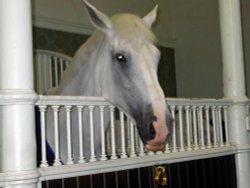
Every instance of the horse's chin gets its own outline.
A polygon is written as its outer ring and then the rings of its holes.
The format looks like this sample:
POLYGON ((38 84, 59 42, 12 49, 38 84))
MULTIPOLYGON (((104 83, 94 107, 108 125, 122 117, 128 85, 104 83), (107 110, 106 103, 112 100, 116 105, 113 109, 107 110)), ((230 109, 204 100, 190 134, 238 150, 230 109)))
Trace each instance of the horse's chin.
POLYGON ((164 141, 161 137, 160 138, 157 134, 154 139, 147 141, 145 145, 145 149, 151 151, 157 151, 164 150, 166 143, 165 145, 166 139, 166 137, 164 137, 164 141))
POLYGON ((151 151, 159 151, 164 150, 165 146, 165 144, 153 145, 146 144, 145 147, 146 150, 151 151))
POLYGON ((163 124, 159 124, 159 120, 158 122, 153 122, 153 126, 155 133, 154 138, 150 140, 148 140, 145 144, 145 149, 151 151, 159 151, 164 149, 169 136, 170 136, 170 132, 168 131, 167 126, 163 124))

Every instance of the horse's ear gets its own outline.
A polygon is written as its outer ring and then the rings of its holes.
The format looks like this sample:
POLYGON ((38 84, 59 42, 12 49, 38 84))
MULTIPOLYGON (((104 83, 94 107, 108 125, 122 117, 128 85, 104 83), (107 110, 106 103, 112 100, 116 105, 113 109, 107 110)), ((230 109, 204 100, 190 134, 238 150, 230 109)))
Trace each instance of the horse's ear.
POLYGON ((85 0, 83 0, 83 1, 85 5, 86 10, 91 22, 95 28, 100 30, 108 34, 111 33, 112 23, 110 19, 110 18, 100 11, 95 8, 95 7, 85 0))
POLYGON ((157 15, 158 5, 156 5, 152 11, 147 14, 147 15, 143 17, 143 19, 146 23, 149 28, 151 28, 152 24, 155 22, 157 15))

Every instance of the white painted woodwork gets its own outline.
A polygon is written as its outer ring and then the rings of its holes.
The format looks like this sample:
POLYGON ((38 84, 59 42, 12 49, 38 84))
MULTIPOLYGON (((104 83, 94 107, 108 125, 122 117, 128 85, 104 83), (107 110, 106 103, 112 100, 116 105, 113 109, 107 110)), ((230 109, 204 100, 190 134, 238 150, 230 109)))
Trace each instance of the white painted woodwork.
POLYGON ((232 105, 228 106, 228 115, 229 141, 235 145, 238 150, 237 154, 235 156, 236 171, 237 179, 237 187, 241 188, 245 188, 249 187, 250 183, 250 179, 248 174, 250 174, 250 141, 248 137, 248 133, 246 127, 247 121, 247 109, 245 105, 246 101, 248 100, 246 96, 245 79, 244 61, 243 52, 241 18, 241 13, 240 0, 219 0, 220 25, 221 33, 222 54, 223 66, 223 87, 224 97, 233 101, 232 105))
POLYGON ((0 183, 1 181, 0 187, 7 186, 4 183, 12 181, 12 183, 19 180, 19 184, 15 187, 24 188, 35 188, 40 175, 39 174, 36 165, 36 152, 35 129, 34 105, 37 99, 37 97, 34 91, 33 84, 32 34, 31 13, 31 0, 25 0, 21 1, 17 0, 2 0, 0 3, 0 23, 1 27, 0 32, 0 130, 0 183), (9 104, 4 104, 6 102, 9 104))

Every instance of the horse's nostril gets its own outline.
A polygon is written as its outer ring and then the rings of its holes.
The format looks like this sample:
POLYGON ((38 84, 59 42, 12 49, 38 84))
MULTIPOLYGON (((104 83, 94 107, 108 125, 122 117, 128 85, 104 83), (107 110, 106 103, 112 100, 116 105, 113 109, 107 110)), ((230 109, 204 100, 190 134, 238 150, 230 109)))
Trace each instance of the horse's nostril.
POLYGON ((150 135, 152 139, 155 137, 156 133, 155 129, 152 123, 150 125, 150 135))
POLYGON ((154 124, 152 123, 157 121, 157 118, 154 114, 151 118, 153 119, 151 119, 150 128, 150 137, 153 139, 155 137, 156 133, 155 129, 153 125, 154 124))
POLYGON ((155 116, 152 117, 152 122, 156 122, 157 121, 157 117, 155 116))

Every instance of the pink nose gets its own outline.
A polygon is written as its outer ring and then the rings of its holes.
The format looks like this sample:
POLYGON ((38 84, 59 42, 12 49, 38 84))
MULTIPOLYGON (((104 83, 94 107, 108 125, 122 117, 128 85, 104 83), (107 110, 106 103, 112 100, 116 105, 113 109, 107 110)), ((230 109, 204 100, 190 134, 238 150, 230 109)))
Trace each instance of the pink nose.
POLYGON ((166 129, 168 128, 161 130, 161 132, 157 131, 156 132, 155 137, 151 140, 150 140, 146 143, 145 148, 147 150, 154 151, 163 150, 165 146, 165 143, 169 134, 168 130, 166 129))
POLYGON ((152 151, 163 150, 165 146, 166 142, 167 141, 169 137, 171 132, 172 122, 172 117, 168 116, 167 115, 167 120, 163 122, 162 122, 159 120, 158 122, 156 117, 155 117, 154 121, 151 127, 151 132, 155 133, 151 135, 154 135, 151 140, 148 140, 145 145, 145 149, 152 151))

